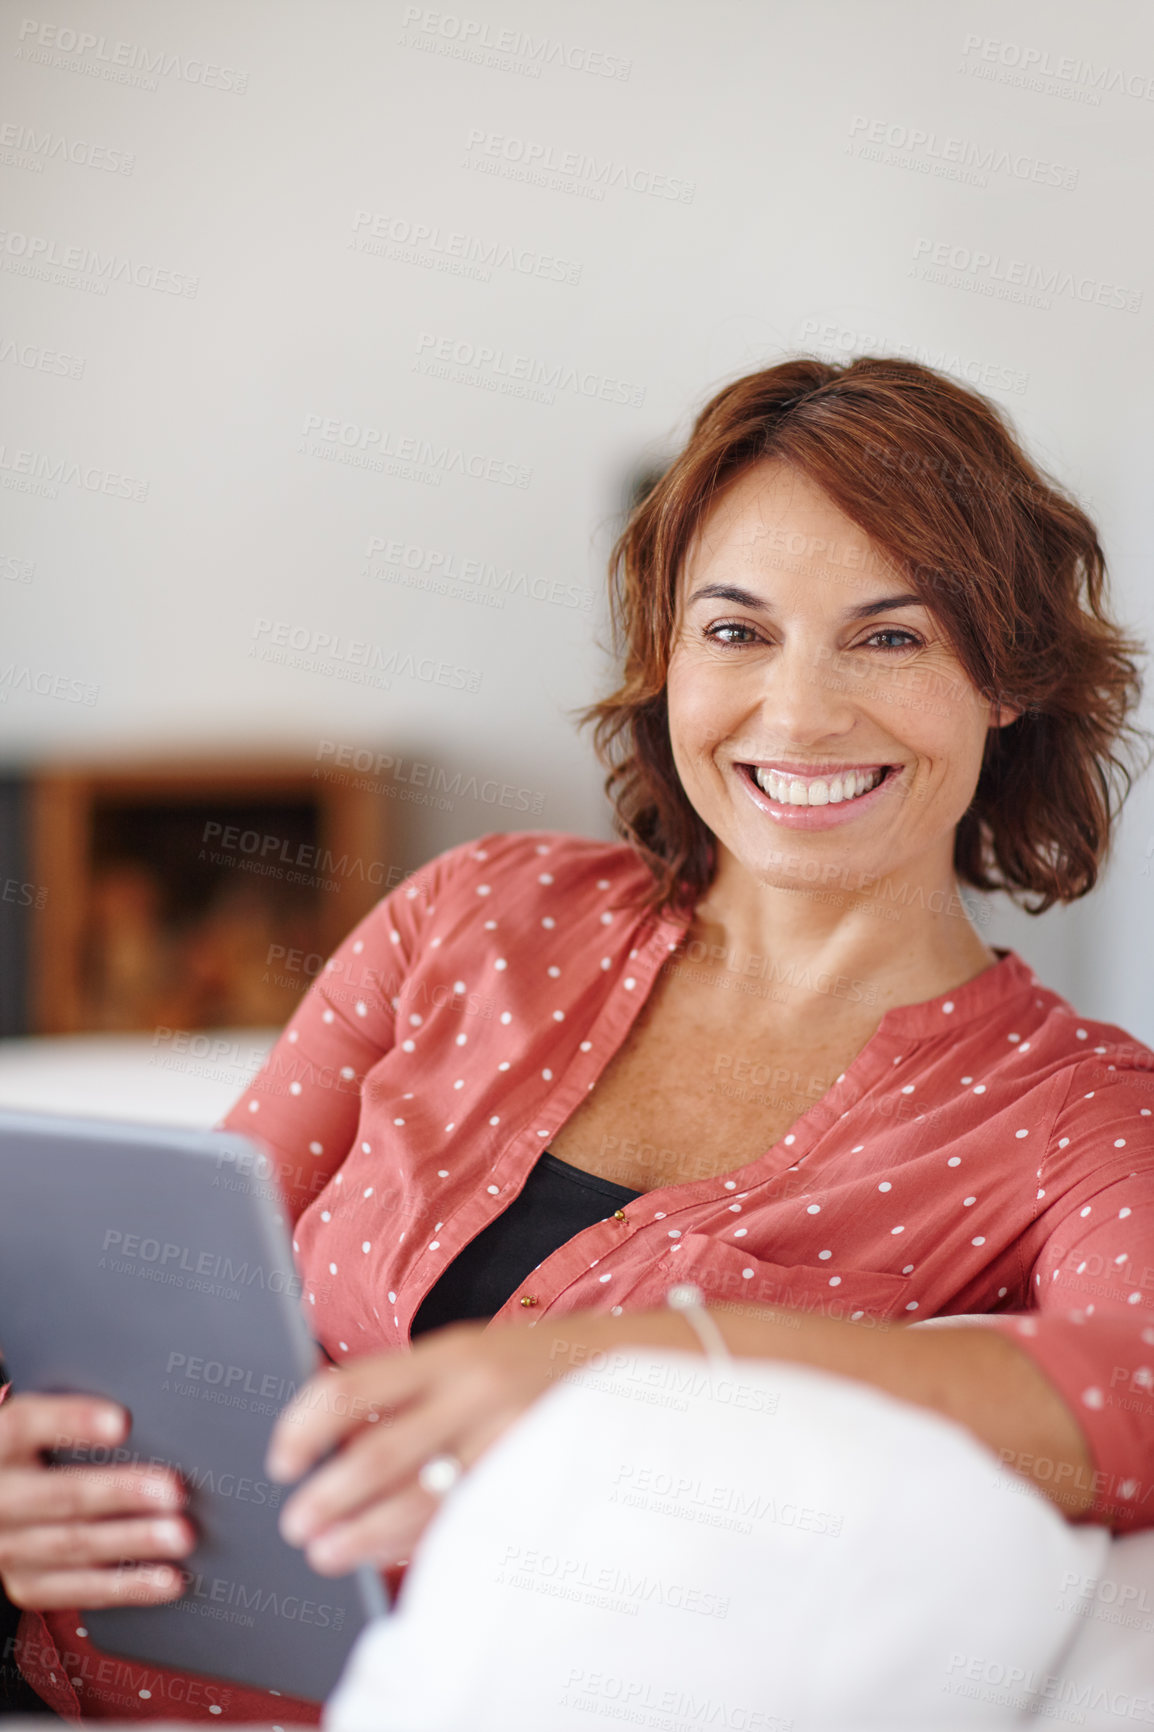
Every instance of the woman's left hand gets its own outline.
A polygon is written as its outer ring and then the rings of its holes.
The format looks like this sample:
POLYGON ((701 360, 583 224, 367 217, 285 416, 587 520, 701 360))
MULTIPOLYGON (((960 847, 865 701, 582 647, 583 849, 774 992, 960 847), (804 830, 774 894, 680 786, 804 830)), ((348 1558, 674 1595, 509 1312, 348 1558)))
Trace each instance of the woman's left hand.
MULTIPOLYGON (((267 1471, 273 1480, 292 1483, 337 1445, 344 1445, 284 1504, 279 1529, 288 1542, 303 1546, 310 1565, 324 1575, 340 1575, 365 1562, 382 1569, 406 1559, 438 1507, 439 1497, 423 1489, 416 1475, 430 1457, 450 1453, 467 1469, 552 1383, 609 1345, 637 1344, 638 1332, 602 1315, 580 1313, 532 1325, 467 1323, 450 1325, 423 1338, 410 1351, 368 1355, 312 1378, 276 1422, 268 1454, 267 1471)), ((658 1320, 657 1336, 679 1344, 678 1320, 666 1312, 658 1320)))

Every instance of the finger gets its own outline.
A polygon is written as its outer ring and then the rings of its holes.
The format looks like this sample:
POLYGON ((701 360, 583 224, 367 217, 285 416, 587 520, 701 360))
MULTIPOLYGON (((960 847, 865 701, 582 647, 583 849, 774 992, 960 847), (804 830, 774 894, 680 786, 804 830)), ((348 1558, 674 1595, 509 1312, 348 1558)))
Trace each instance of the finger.
POLYGON ((110 1446, 122 1442, 128 1431, 128 1415, 121 1406, 98 1398, 83 1396, 18 1395, 0 1405, 0 1464, 35 1460, 42 1450, 88 1446, 110 1446))
POLYGON ((421 1402, 375 1427, 365 1427, 301 1486, 284 1505, 279 1523, 282 1536, 292 1544, 302 1545, 335 1523, 349 1519, 370 1505, 394 1496, 414 1481, 421 1464, 434 1454, 451 1451, 467 1466, 473 1459, 468 1447, 469 1415, 462 1413, 460 1398, 454 1393, 435 1401, 421 1402))
POLYGON ((485 1324, 468 1322, 449 1325, 428 1334, 410 1352, 366 1355, 341 1368, 321 1373, 307 1384, 277 1419, 265 1463, 268 1476, 285 1484, 296 1480, 352 1430, 411 1403, 423 1390, 449 1373, 466 1369, 485 1324))
POLYGON ((185 1573, 169 1565, 125 1565, 115 1569, 78 1569, 41 1573, 33 1571, 5 1575, 4 1582, 9 1599, 18 1607, 38 1611, 70 1610, 80 1606, 93 1609, 130 1605, 158 1604, 178 1598, 185 1591, 185 1573))
POLYGON ((126 1467, 109 1469, 83 1466, 38 1467, 10 1467, 0 1475, 0 1529, 77 1519, 181 1509, 187 1500, 188 1492, 174 1474, 126 1467))
POLYGON ((186 1556, 193 1548, 196 1537, 191 1523, 184 1517, 167 1517, 156 1520, 124 1520, 49 1524, 0 1532, 0 1572, 22 1574, 31 1571, 65 1571, 89 1565, 120 1565, 126 1560, 151 1562, 186 1556))
POLYGON ((396 1496, 368 1507, 351 1520, 326 1529, 305 1547, 305 1555, 312 1568, 322 1575, 344 1575, 364 1563, 384 1568, 409 1558, 414 1546, 439 1508, 440 1499, 411 1484, 396 1496))
POLYGON ((382 1413, 406 1402, 427 1381, 428 1371, 412 1369, 417 1355, 373 1356, 346 1367, 322 1373, 309 1382, 280 1416, 274 1428, 266 1458, 266 1470, 270 1478, 285 1484, 296 1480, 352 1430, 379 1419, 382 1413))

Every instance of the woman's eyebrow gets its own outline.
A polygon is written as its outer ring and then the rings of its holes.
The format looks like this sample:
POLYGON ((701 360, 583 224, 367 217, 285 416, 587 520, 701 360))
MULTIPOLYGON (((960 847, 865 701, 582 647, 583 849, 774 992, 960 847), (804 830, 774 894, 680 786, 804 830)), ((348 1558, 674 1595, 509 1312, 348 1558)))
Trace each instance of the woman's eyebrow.
MULTIPOLYGON (((709 584, 697 588, 688 599, 688 606, 702 599, 714 599, 726 601, 756 611, 772 613, 773 607, 763 599, 736 586, 721 584, 709 584)), ((846 611, 845 617, 849 619, 867 618, 882 612, 912 605, 925 605, 921 596, 908 592, 865 603, 846 611)))

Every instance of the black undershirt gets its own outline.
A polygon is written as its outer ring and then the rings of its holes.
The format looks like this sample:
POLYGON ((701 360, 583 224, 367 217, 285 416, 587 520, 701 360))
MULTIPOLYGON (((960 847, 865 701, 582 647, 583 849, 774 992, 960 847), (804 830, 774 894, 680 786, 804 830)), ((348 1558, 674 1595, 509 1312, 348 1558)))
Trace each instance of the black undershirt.
POLYGON ((453 1259, 421 1303, 411 1325, 411 1337, 456 1321, 491 1318, 535 1268, 566 1241, 643 1194, 572 1166, 546 1151, 540 1156, 519 1196, 453 1259))

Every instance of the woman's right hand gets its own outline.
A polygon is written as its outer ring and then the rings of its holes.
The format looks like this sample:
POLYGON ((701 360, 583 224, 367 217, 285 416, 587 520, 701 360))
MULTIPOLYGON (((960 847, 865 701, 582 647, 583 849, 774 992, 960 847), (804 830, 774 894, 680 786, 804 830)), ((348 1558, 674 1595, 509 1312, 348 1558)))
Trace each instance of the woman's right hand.
POLYGON ((0 1402, 0 1579, 11 1602, 35 1611, 154 1604, 177 1598, 185 1586, 180 1566, 158 1561, 182 1559, 195 1545, 194 1528, 180 1512, 188 1494, 175 1473, 162 1467, 137 1466, 129 1461, 104 1465, 47 1465, 42 1452, 91 1445, 110 1452, 123 1443, 129 1428, 124 1408, 94 1397, 21 1394, 0 1402))

